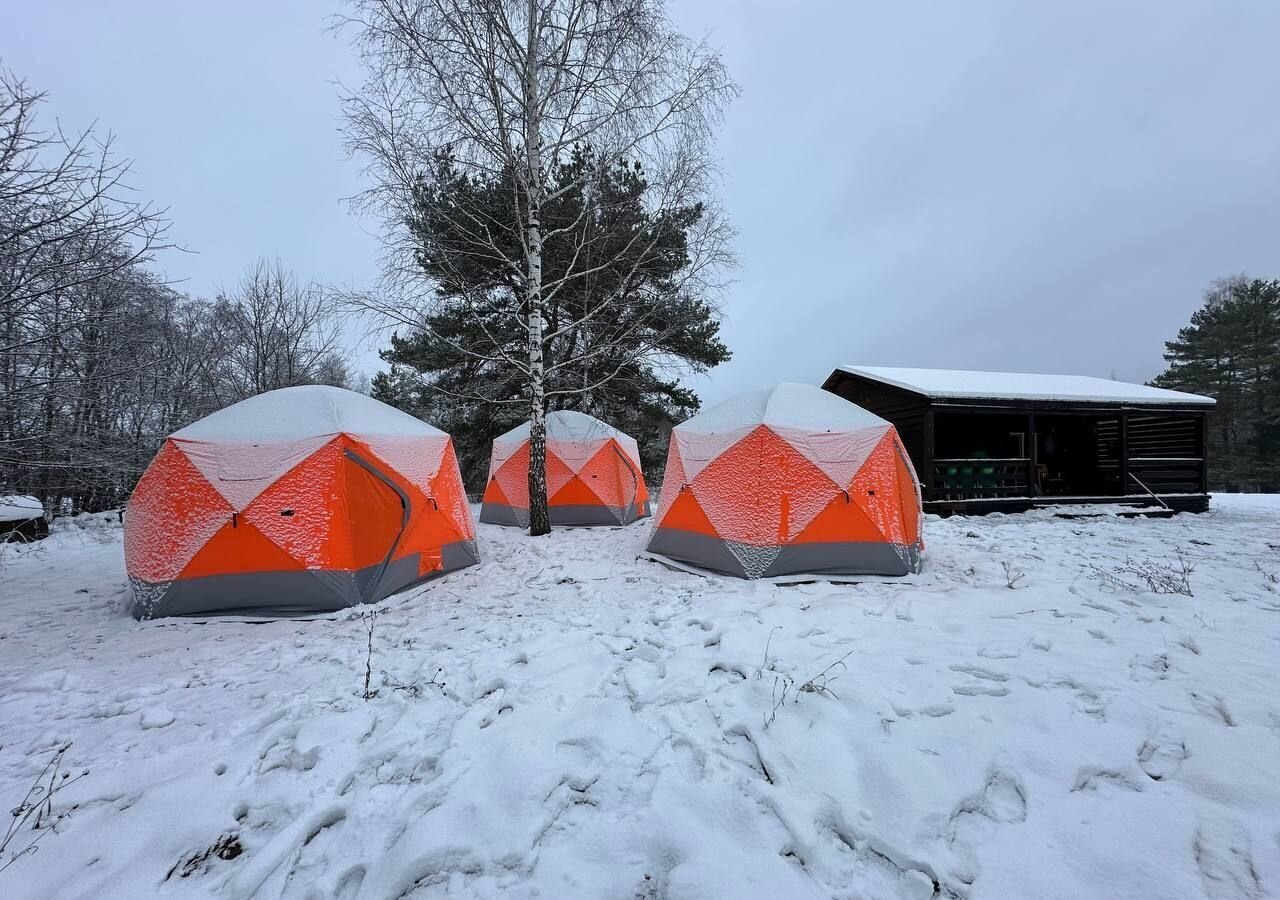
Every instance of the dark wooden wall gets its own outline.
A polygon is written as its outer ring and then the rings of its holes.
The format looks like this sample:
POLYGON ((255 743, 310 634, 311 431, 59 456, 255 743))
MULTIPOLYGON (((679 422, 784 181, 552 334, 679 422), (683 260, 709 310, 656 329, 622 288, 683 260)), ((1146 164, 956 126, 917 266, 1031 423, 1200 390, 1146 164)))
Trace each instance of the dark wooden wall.
POLYGON ((1129 412, 1127 416, 1127 445, 1129 470, 1155 493, 1199 493, 1207 489, 1204 479, 1203 413, 1157 413, 1149 414, 1129 412))
POLYGON ((838 377, 836 373, 824 383, 823 388, 870 411, 894 424, 917 470, 922 467, 926 458, 925 422, 929 407, 928 401, 924 398, 886 386, 849 377, 838 377))

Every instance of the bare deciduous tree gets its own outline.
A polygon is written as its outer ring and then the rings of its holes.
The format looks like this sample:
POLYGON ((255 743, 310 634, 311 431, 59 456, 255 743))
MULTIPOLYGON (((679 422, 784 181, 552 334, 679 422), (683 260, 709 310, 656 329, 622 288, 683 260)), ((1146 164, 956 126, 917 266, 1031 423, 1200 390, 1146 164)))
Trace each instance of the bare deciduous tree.
MULTIPOLYGON (((163 212, 135 199, 126 181, 131 163, 114 155, 111 135, 99 140, 92 128, 70 136, 59 128, 49 131, 39 129, 36 113, 46 97, 9 72, 0 72, 0 315, 4 316, 4 332, 0 339, 0 353, 20 349, 28 339, 18 333, 19 318, 37 313, 60 295, 148 261, 156 251, 172 246, 166 239, 168 224, 163 212)), ((75 327, 75 318, 59 320, 58 328, 75 327)))
POLYGON ((14 491, 39 495, 51 515, 114 507, 126 496, 166 435, 204 414, 258 392, 293 384, 346 382, 346 373, 337 346, 337 324, 326 292, 302 283, 280 265, 257 264, 232 294, 214 301, 182 296, 146 268, 155 253, 168 247, 163 214, 133 197, 125 182, 130 164, 112 154, 110 138, 99 142, 91 129, 74 136, 39 129, 35 116, 44 98, 14 76, 0 72, 0 494, 14 491))
POLYGON ((346 383, 340 352, 341 338, 339 323, 329 295, 319 284, 304 284, 280 263, 261 260, 247 271, 235 290, 220 297, 217 308, 220 320, 230 334, 226 334, 228 373, 241 398, 275 389, 310 383, 346 383))
MULTIPOLYGON (((449 261, 460 269, 483 259, 508 273, 514 287, 506 292, 475 290, 461 301, 482 332, 491 316, 520 324, 526 338, 519 353, 501 338, 451 343, 453 351, 518 371, 526 387, 524 398, 489 398, 491 402, 528 403, 530 427, 530 534, 547 534, 545 447, 549 341, 606 321, 622 321, 621 308, 645 303, 626 271, 645 266, 647 229, 640 229, 622 246, 611 246, 578 220, 545 227, 543 211, 567 193, 589 191, 599 172, 626 165, 642 165, 647 180, 645 202, 655 217, 707 200, 713 172, 709 138, 722 110, 736 90, 716 53, 674 31, 660 0, 353 0, 353 13, 341 21, 356 30, 356 46, 369 73, 363 86, 345 98, 350 148, 368 159, 374 185, 361 199, 363 208, 383 217, 387 239, 386 274, 380 295, 361 297, 364 307, 423 329, 436 280, 425 276, 416 256, 417 240, 408 225, 421 192, 442 172, 441 159, 468 177, 507 185, 512 199, 504 216, 494 216, 491 202, 468 204, 462 194, 449 210, 455 243, 449 261), (570 289, 588 298, 576 312, 548 329, 547 303, 570 289), (572 252, 563 266, 549 273, 544 255, 548 240, 571 235, 572 252), (551 177, 584 148, 593 158, 576 178, 551 177), (606 293, 582 288, 605 269, 620 275, 606 293)), ((584 342, 572 358, 553 360, 550 366, 578 366, 585 375, 578 389, 588 391, 615 376, 629 359, 662 352, 625 328, 605 342, 584 342), (598 357, 603 366, 582 365, 598 357)), ((728 228, 717 214, 704 215, 688 249, 692 261, 684 277, 706 280, 727 258, 728 228)), ((581 203, 584 217, 598 205, 581 203)))

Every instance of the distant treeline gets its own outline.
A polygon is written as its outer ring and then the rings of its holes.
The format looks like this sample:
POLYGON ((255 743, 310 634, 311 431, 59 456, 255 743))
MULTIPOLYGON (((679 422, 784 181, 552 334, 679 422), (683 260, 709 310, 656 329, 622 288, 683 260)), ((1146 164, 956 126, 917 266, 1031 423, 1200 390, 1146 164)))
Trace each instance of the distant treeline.
POLYGON ((1211 490, 1274 492, 1280 490, 1280 280, 1249 279, 1241 276, 1216 282, 1206 294, 1205 304, 1166 346, 1167 370, 1154 381, 1158 386, 1208 395, 1218 400, 1210 419, 1208 432, 1211 490))
POLYGON ((156 252, 170 247, 164 214, 137 200, 124 184, 130 166, 90 132, 72 135, 36 124, 36 114, 45 99, 11 74, 0 72, 0 493, 36 494, 52 513, 112 508, 122 502, 166 435, 202 415, 260 391, 300 383, 345 383, 348 377, 338 354, 331 306, 323 290, 303 284, 278 264, 254 264, 236 287, 212 299, 189 297, 169 287, 151 268, 156 252))

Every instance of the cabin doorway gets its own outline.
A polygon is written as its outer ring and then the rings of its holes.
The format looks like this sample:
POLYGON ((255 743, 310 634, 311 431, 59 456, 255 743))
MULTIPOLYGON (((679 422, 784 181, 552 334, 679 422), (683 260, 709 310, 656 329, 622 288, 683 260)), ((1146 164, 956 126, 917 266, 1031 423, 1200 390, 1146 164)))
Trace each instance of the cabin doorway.
POLYGON ((1045 496, 1075 497, 1122 494, 1120 422, 1118 417, 1099 417, 1080 415, 1036 415, 1035 422, 1036 463, 1035 477, 1038 495, 1045 496))

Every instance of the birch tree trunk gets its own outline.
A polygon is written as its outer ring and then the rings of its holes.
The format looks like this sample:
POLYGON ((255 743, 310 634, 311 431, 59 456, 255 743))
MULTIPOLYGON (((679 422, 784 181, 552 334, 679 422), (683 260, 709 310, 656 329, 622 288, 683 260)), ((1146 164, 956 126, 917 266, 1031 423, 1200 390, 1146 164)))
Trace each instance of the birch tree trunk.
POLYGON ((540 215, 544 188, 540 129, 538 68, 539 12, 536 0, 529 0, 523 97, 525 126, 527 217, 526 235, 530 417, 530 456, 528 480, 530 518, 529 532, 533 537, 550 533, 546 470, 546 429, 542 278, 542 233, 540 215))

